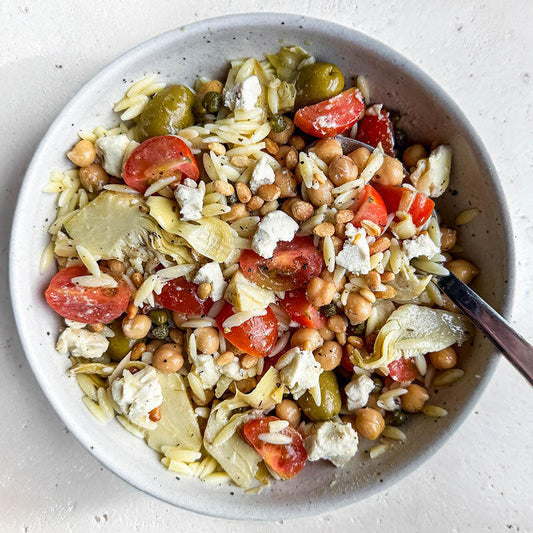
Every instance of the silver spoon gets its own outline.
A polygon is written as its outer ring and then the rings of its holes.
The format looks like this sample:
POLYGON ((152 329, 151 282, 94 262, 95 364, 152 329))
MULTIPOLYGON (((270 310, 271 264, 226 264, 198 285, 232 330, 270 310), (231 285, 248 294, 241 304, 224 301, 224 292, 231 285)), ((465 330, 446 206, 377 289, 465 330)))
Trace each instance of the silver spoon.
MULTIPOLYGON (((507 321, 464 283, 451 273, 445 276, 434 276, 437 285, 472 322, 503 354, 528 381, 533 386, 533 348, 523 337, 519 335, 507 321)), ((339 135, 335 137, 341 145, 344 154, 348 154, 357 148, 364 147, 372 151, 376 148, 357 140, 339 135)))

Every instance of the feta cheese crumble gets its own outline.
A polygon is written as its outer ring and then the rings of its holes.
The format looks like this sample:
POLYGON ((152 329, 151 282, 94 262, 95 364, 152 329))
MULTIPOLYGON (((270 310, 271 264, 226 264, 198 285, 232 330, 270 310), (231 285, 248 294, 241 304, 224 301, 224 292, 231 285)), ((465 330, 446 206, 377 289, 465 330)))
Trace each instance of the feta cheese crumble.
POLYGON ((107 173, 116 177, 121 177, 125 156, 130 154, 132 150, 139 144, 130 140, 128 136, 124 134, 119 135, 103 136, 96 140, 95 145, 96 152, 103 162, 102 166, 107 173))
POLYGON ((364 407, 368 402, 369 396, 374 387, 373 379, 363 374, 354 379, 346 385, 345 389, 347 401, 346 403, 348 410, 353 411, 364 407))
POLYGON ((275 180, 275 174, 273 168, 269 164, 266 157, 261 157, 257 162, 253 170, 250 180, 248 184, 250 189, 252 193, 256 194, 260 186, 268 184, 273 184, 275 180))
POLYGON ((440 253, 440 250, 426 232, 421 234, 409 240, 404 240, 402 243, 402 248, 405 253, 408 260, 410 260, 422 256, 429 258, 433 257, 435 255, 440 253))
POLYGON ((253 110, 257 103, 257 101, 262 92, 262 87, 257 76, 252 76, 238 83, 233 87, 225 92, 224 99, 224 105, 231 110, 240 109, 245 111, 249 111, 253 110))
POLYGON ((185 179, 183 183, 178 186, 175 191, 175 196, 177 201, 180 206, 180 213, 182 221, 199 220, 202 216, 203 201, 205 193, 205 185, 202 181, 198 185, 192 179, 185 179))
POLYGON ((322 372, 322 366, 316 361, 311 350, 303 350, 297 347, 284 354, 280 359, 275 366, 280 373, 280 379, 282 384, 286 385, 295 399, 299 399, 306 391, 319 385, 319 377, 322 372))
MULTIPOLYGON (((77 323, 76 326, 67 327, 59 336, 56 346, 57 351, 61 353, 70 353, 72 356, 90 359, 98 358, 102 356, 108 348, 109 342, 103 334, 94 332, 80 328, 77 323)), ((81 324, 82 328, 86 324, 81 324)))
POLYGON ((252 242, 252 249, 264 258, 271 258, 278 242, 283 241, 291 241, 299 228, 298 224, 288 215, 282 211, 275 211, 266 215, 259 224, 252 242))
POLYGON ((308 454, 308 460, 315 461, 322 459, 328 460, 338 467, 342 467, 346 465, 352 457, 356 454, 358 446, 358 435, 350 424, 345 424, 339 421, 331 420, 314 425, 312 431, 304 440, 304 446, 308 454))
POLYGON ((371 269, 369 246, 366 239, 366 231, 362 228, 356 228, 351 224, 347 224, 345 230, 346 238, 342 250, 336 255, 336 264, 344 268, 354 274, 367 274, 371 269))
POLYGON ((151 411, 161 405, 163 399, 161 387, 158 379, 156 370, 152 366, 148 366, 133 375, 128 369, 124 370, 122 377, 114 380, 111 386, 111 393, 114 400, 122 413, 133 423, 143 428, 150 429, 156 429, 157 423, 150 420, 149 415, 151 411))
POLYGON ((225 281, 219 264, 214 262, 203 265, 194 276, 193 282, 197 284, 206 283, 210 283, 212 288, 210 295, 210 297, 214 302, 222 299, 228 283, 225 281))

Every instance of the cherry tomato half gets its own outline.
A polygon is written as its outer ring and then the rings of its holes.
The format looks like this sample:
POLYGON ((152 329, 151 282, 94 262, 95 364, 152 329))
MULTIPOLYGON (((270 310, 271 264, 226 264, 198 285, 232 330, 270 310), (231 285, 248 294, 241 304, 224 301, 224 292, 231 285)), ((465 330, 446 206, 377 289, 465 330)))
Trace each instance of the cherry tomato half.
POLYGON ((108 323, 119 317, 127 308, 130 297, 130 288, 124 280, 116 280, 118 284, 116 288, 104 287, 84 287, 72 282, 72 278, 91 274, 85 266, 72 266, 61 270, 53 277, 45 293, 46 300, 52 309, 61 316, 70 320, 91 324, 108 323))
MULTIPOLYGON (((376 148, 380 142, 383 149, 389 156, 394 156, 394 129, 393 124, 389 117, 389 112, 382 108, 375 114, 369 114, 368 110, 364 117, 358 122, 357 139, 376 148)), ((379 106, 373 106, 377 111, 376 107, 379 108, 379 106)))
POLYGON ((197 292, 198 285, 188 281, 183 277, 168 281, 164 286, 160 294, 155 297, 157 302, 165 308, 178 312, 186 316, 199 316, 206 315, 209 311, 213 303, 211 299, 202 300, 198 297, 197 292))
POLYGON ((320 138, 334 136, 340 134, 353 126, 360 118, 364 110, 364 100, 359 90, 355 88, 351 88, 327 100, 303 108, 297 111, 294 120, 295 125, 306 133, 320 138))
POLYGON ((286 292, 284 299, 280 301, 280 305, 290 317, 293 320, 306 327, 320 329, 326 325, 326 318, 322 315, 316 307, 307 300, 304 289, 297 290, 286 292))
POLYGON ((397 211, 404 194, 410 195, 415 194, 414 198, 410 205, 408 212, 411 216, 415 226, 421 226, 428 220, 432 213, 435 205, 434 201, 421 193, 415 193, 409 189, 397 186, 387 186, 375 183, 375 187, 381 196, 389 213, 394 213, 397 211))
POLYGON ((413 359, 406 359, 402 358, 392 362, 388 365, 389 373, 389 377, 396 381, 406 382, 414 380, 418 376, 419 372, 417 367, 413 359))
POLYGON ((278 321, 273 311, 268 306, 266 315, 252 317, 240 325, 232 327, 229 331, 225 331, 222 325, 225 320, 234 314, 232 306, 226 303, 218 315, 216 319, 218 327, 228 341, 241 350, 256 357, 262 358, 267 356, 276 342, 278 337, 278 321))
POLYGON ((355 212, 355 216, 351 223, 356 227, 360 227, 363 220, 369 220, 380 226, 382 229, 386 226, 388 219, 387 208, 382 198, 375 188, 370 185, 366 185, 357 195, 351 208, 355 212))
POLYGON ((139 145, 128 158, 124 167, 123 177, 127 185, 142 193, 155 181, 172 176, 188 178, 196 181, 199 176, 199 170, 195 159, 186 143, 177 137, 168 135, 149 138, 139 145))
POLYGON ((269 433, 269 423, 280 419, 273 416, 269 416, 247 421, 243 427, 243 434, 245 439, 257 452, 263 459, 267 465, 283 479, 290 479, 297 475, 303 468, 307 459, 307 453, 303 444, 303 439, 299 432, 290 425, 280 431, 279 434, 289 437, 292 441, 288 444, 273 444, 265 442, 258 437, 262 434, 269 433))
POLYGON ((315 248, 311 237, 296 237, 290 242, 281 241, 277 246, 272 258, 266 259, 251 250, 243 250, 240 257, 240 267, 245 277, 261 287, 277 291, 285 291, 303 287, 314 277, 319 275, 323 267, 323 258, 321 253, 315 248))

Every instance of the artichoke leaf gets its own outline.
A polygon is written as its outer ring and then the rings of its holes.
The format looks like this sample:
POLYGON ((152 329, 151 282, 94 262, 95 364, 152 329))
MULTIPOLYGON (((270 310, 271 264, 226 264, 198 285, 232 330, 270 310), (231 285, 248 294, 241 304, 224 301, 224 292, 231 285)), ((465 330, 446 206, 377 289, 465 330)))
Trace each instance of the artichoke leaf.
POLYGON ((365 337, 377 331, 383 326, 390 315, 395 309, 394 304, 389 300, 381 299, 376 301, 373 305, 371 314, 367 321, 366 326, 365 337))
POLYGON ((392 282, 388 283, 396 290, 396 294, 392 301, 397 303, 404 304, 411 302, 422 294, 431 280, 431 274, 420 278, 415 275, 415 270, 411 265, 401 267, 400 271, 392 282))
POLYGON ((240 271, 237 271, 232 278, 225 291, 224 298, 227 302, 232 304, 238 311, 255 311, 265 309, 271 303, 275 303, 275 297, 273 292, 267 289, 263 289, 247 279, 240 271))
POLYGON ((283 81, 294 83, 298 75, 298 67, 302 61, 310 57, 309 53, 308 53, 299 46, 293 46, 289 47, 283 47, 275 54, 265 54, 267 58, 276 70, 277 76, 283 81))

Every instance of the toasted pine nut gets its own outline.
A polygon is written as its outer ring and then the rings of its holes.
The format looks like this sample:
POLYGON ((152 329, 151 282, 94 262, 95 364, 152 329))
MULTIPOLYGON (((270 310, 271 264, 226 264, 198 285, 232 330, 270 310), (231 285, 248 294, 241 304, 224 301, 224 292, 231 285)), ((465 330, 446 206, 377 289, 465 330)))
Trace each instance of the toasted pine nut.
POLYGON ((382 236, 374 242, 369 245, 369 249, 370 255, 373 255, 377 253, 382 252, 390 248, 391 242, 389 238, 385 236, 382 236))
POLYGON ((313 229, 313 233, 318 236, 320 237, 333 236, 335 232, 335 228, 334 225, 328 222, 324 222, 319 224, 313 229))
POLYGON ((371 303, 373 303, 376 301, 376 297, 373 292, 367 289, 364 288, 359 291, 359 292, 361 295, 371 303))
POLYGON ((240 202, 244 204, 248 203, 252 197, 252 194, 249 188, 246 184, 240 182, 235 184, 236 192, 237 196, 240 202))
POLYGON ((215 360, 216 365, 221 366, 223 366, 233 361, 235 355, 233 352, 229 351, 224 351, 226 352, 221 353, 215 360))
POLYGON ((257 360, 259 359, 249 354, 245 354, 241 359, 241 364, 242 368, 247 369, 251 368, 257 364, 257 360))
POLYGON ((144 280, 142 274, 138 272, 136 272, 132 274, 131 279, 136 288, 139 288, 141 284, 142 284, 144 280))
POLYGON ((263 199, 258 196, 254 196, 247 202, 246 207, 249 211, 253 211, 261 208, 264 204, 265 203, 263 199))
POLYGON ((200 284, 197 289, 197 294, 200 299, 204 300, 208 298, 212 291, 212 287, 211 283, 206 282, 200 284))
POLYGON ((130 359, 132 360, 136 360, 140 359, 142 355, 146 350, 147 346, 144 342, 138 342, 133 347, 132 346, 130 359))
POLYGON ((240 168, 244 168, 248 166, 250 162, 249 157, 244 155, 239 155, 231 157, 230 162, 233 166, 240 168))
POLYGON ((154 422, 156 422, 160 420, 161 418, 161 406, 159 406, 150 411, 149 415, 149 419, 154 422))
POLYGON ((220 216, 221 220, 229 223, 234 222, 248 215, 248 210, 247 212, 246 206, 241 203, 236 203, 231 206, 230 212, 224 213, 220 216))
POLYGON ((279 205, 277 200, 272 200, 264 203, 264 205, 259 209, 260 215, 264 216, 274 211, 276 211, 279 205))
POLYGON ((218 180, 214 182, 214 188, 215 192, 216 192, 223 195, 224 196, 231 196, 234 192, 235 190, 232 184, 229 183, 221 180, 218 180))
POLYGON ((213 142, 208 144, 208 149, 217 155, 225 155, 226 151, 226 149, 222 144, 217 142, 213 142))
POLYGON ((383 291, 378 291, 374 293, 375 297, 381 299, 388 299, 392 298, 396 296, 396 290, 392 287, 389 285, 385 285, 385 290, 383 291))
POLYGON ((379 273, 374 270, 371 271, 365 275, 365 280, 370 290, 373 291, 377 290, 380 287, 381 283, 381 278, 379 274, 379 273))
POLYGON ((121 275, 125 272, 126 268, 123 262, 115 259, 112 259, 107 261, 108 268, 110 269, 111 273, 117 275, 121 275))
POLYGON ((359 336, 348 336, 347 341, 350 345, 357 349, 361 349, 364 347, 364 343, 363 339, 359 336))
POLYGON ((337 333, 336 336, 337 342, 343 346, 346 345, 347 337, 345 332, 341 332, 343 333, 337 333))
POLYGON ((271 201, 276 200, 281 196, 281 191, 279 187, 275 184, 266 184, 259 187, 257 192, 259 197, 266 201, 271 201))
POLYGON ((338 211, 335 215, 335 223, 339 224, 340 223, 347 223, 351 221, 354 217, 355 215, 353 211, 349 209, 345 209, 345 210, 338 211))
POLYGON ((275 155, 279 152, 279 145, 267 137, 266 139, 264 139, 266 149, 270 154, 275 155))
POLYGON ((138 313, 138 307, 134 305, 132 301, 130 301, 127 308, 127 316, 130 320, 134 318, 138 313))
POLYGON ((297 135, 293 135, 288 139, 288 144, 294 148, 298 151, 304 150, 305 146, 305 142, 303 138, 301 136, 297 135))
POLYGON ((395 274, 392 272, 388 272, 388 271, 381 274, 381 282, 384 283, 388 283, 395 280, 395 274))
POLYGON ((97 333, 101 333, 103 331, 104 327, 105 326, 101 323, 97 323, 95 324, 91 324, 90 326, 93 331, 97 333))

